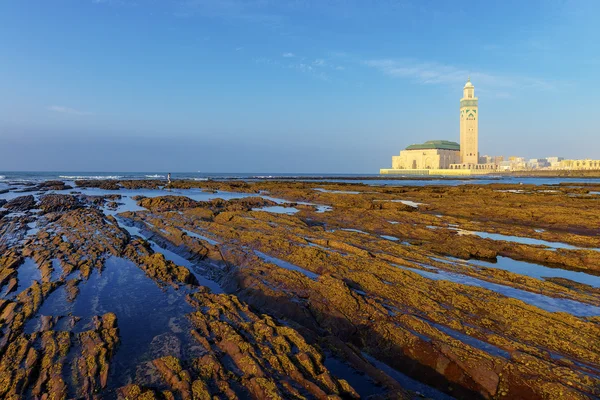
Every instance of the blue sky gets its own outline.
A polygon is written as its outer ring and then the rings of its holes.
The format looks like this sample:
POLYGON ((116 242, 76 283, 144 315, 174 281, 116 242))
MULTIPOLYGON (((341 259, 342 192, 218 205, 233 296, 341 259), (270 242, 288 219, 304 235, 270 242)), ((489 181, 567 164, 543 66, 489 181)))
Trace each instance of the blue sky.
POLYGON ((372 173, 391 164, 391 157, 410 144, 433 139, 459 140, 459 101, 466 78, 470 75, 480 101, 480 154, 538 157, 556 155, 572 158, 600 158, 600 47, 600 2, 552 0, 457 2, 444 1, 348 0, 1 0, 0 11, 0 170, 166 171, 243 172, 372 173))

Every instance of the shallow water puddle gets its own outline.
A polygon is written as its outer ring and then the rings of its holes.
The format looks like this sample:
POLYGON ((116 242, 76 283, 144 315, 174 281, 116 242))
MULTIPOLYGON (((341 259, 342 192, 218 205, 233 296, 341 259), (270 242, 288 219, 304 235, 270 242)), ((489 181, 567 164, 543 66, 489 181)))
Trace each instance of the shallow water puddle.
POLYGON ((459 274, 447 272, 430 267, 431 271, 426 271, 408 267, 396 266, 398 267, 409 270, 429 279, 436 280, 445 280, 466 285, 480 287, 490 290, 508 297, 517 299, 550 312, 565 312, 577 316, 595 316, 600 315, 600 307, 587 304, 568 299, 555 298, 510 287, 459 274))
POLYGON ((399 241, 400 239, 396 237, 387 235, 379 235, 383 238, 387 240, 394 241, 399 241))
POLYGON ((41 228, 37 227, 37 222, 35 221, 27 224, 27 228, 28 228, 26 233, 25 236, 28 237, 36 235, 39 231, 40 229, 41 228))
POLYGON ((314 188, 313 190, 325 193, 344 194, 360 194, 362 193, 358 191, 354 191, 334 190, 330 190, 322 188, 314 188))
POLYGON ((358 371, 343 361, 330 355, 326 355, 324 365, 335 377, 343 379, 350 383, 355 390, 360 394, 363 399, 373 395, 382 394, 387 390, 384 387, 379 385, 368 376, 358 371))
POLYGON ((419 393, 427 398, 438 400, 454 400, 454 397, 448 395, 434 388, 416 380, 406 375, 384 363, 376 359, 364 352, 362 352, 362 356, 374 366, 384 372, 399 383, 405 388, 419 393))
MULTIPOLYGON (((343 231, 359 233, 363 234, 370 235, 370 233, 357 229, 351 228, 343 228, 339 230, 343 231)), ((333 230, 331 231, 336 231, 334 230, 333 230)))
POLYGON ((164 248, 159 245, 154 241, 148 240, 154 252, 162 254, 166 259, 175 263, 175 264, 187 267, 194 275, 198 281, 200 285, 208 287, 213 293, 218 294, 224 293, 224 291, 220 285, 216 282, 212 280, 207 278, 199 271, 200 267, 183 257, 179 255, 174 252, 164 248))
POLYGON ((442 332, 453 338, 469 345, 492 355, 502 357, 508 359, 510 358, 510 353, 496 346, 466 334, 455 330, 445 326, 428 320, 423 320, 428 324, 432 326, 442 332))
POLYGON ((296 208, 292 207, 274 206, 266 206, 268 207, 257 208, 253 208, 252 211, 261 211, 279 214, 283 214, 292 215, 300 211, 296 208))
MULTIPOLYGON (((121 342, 111 364, 111 377, 109 381, 109 387, 121 386, 135 375, 135 368, 139 362, 171 354, 172 349, 155 347, 157 337, 161 335, 171 336, 172 340, 183 345, 189 342, 186 314, 194 310, 185 300, 186 291, 173 289, 168 287, 162 289, 131 261, 111 256, 105 263, 103 271, 94 270, 88 280, 79 284, 79 293, 73 302, 69 303, 63 286, 51 294, 42 305, 37 315, 37 320, 41 315, 64 316, 71 314, 83 318, 77 325, 77 331, 85 330, 92 316, 113 312, 117 315, 117 320, 121 342), (184 329, 172 329, 176 325, 181 325, 184 329)), ((32 320, 25 328, 30 331, 36 328, 36 321, 32 320)))
POLYGON ((310 278, 314 280, 318 279, 319 275, 309 271, 305 270, 305 269, 278 258, 273 257, 259 251, 255 250, 254 249, 254 253, 259 257, 265 261, 276 265, 282 268, 299 272, 310 278))
POLYGON ((558 277, 567 279, 584 284, 596 287, 600 287, 600 277, 583 272, 571 271, 558 268, 552 268, 528 262, 514 260, 510 258, 498 256, 496 263, 479 260, 470 260, 469 263, 488 268, 495 268, 505 270, 539 279, 551 277, 558 277))
POLYGON ((221 243, 217 241, 209 238, 205 236, 199 234, 195 232, 189 231, 191 230, 182 229, 182 231, 186 233, 189 236, 199 239, 203 240, 212 245, 218 245, 221 243))
POLYGON ((530 245, 539 245, 548 247, 554 249, 560 249, 579 250, 583 249, 588 250, 597 250, 599 249, 583 248, 560 242, 553 242, 537 239, 525 237, 505 235, 501 234, 478 231, 470 231, 452 227, 448 229, 456 230, 461 235, 475 235, 481 238, 485 238, 500 241, 507 241, 530 245))
POLYGON ((60 260, 56 259, 52 259, 52 264, 51 281, 59 281, 62 276, 64 272, 60 260))
POLYGON ((422 205, 425 203, 413 202, 415 201, 405 200, 394 199, 392 200, 375 200, 373 201, 384 202, 389 202, 402 203, 402 204, 416 208, 418 208, 418 206, 422 205))
MULTIPOLYGON (((204 276, 201 271, 201 267, 181 256, 161 246, 154 241, 147 235, 143 233, 141 229, 136 226, 123 223, 120 221, 120 226, 125 229, 133 236, 137 236, 149 242, 153 251, 157 253, 161 253, 166 259, 179 265, 187 267, 194 275, 198 281, 200 285, 208 287, 212 292, 217 294, 224 293, 224 291, 218 283, 204 276)), ((190 231, 185 231, 195 235, 202 236, 190 231)))
POLYGON ((32 258, 26 258, 24 262, 17 268, 17 277, 18 285, 16 290, 10 296, 16 296, 32 285, 34 281, 41 281, 41 272, 36 263, 32 258))

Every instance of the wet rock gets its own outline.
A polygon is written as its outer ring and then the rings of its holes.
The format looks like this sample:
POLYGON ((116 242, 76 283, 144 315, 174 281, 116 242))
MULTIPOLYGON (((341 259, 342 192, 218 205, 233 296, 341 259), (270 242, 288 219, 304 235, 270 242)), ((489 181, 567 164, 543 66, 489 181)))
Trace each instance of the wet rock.
POLYGON ((138 203, 141 207, 156 211, 161 211, 178 210, 183 209, 192 208, 197 206, 198 202, 187 197, 181 196, 160 196, 162 197, 146 198, 141 199, 138 203))
POLYGON ((69 332, 51 330, 58 317, 43 316, 41 331, 28 335, 20 335, 8 345, 0 358, 0 397, 5 398, 16 398, 29 397, 28 393, 37 398, 67 398, 69 378, 63 373, 71 369, 67 367, 69 354, 76 355, 75 361, 78 368, 72 371, 80 385, 75 388, 78 397, 89 398, 105 386, 110 358, 118 341, 117 330, 113 315, 107 314, 102 319, 104 325, 93 331, 84 331, 75 336, 69 332))
POLYGON ((311 346, 293 329, 278 325, 269 317, 256 315, 232 296, 204 294, 197 293, 188 299, 199 310, 190 316, 196 330, 191 332, 207 353, 200 358, 187 362, 171 356, 156 359, 152 362, 174 394, 184 399, 210 399, 215 397, 236 398, 249 396, 254 399, 275 398, 281 399, 298 397, 302 391, 309 398, 321 399, 346 398, 358 398, 357 394, 347 382, 333 377, 323 365, 324 356, 311 346))
POLYGON ((72 186, 65 184, 65 182, 56 180, 52 180, 54 181, 46 181, 39 184, 36 189, 42 191, 56 191, 72 189, 72 186))
POLYGON ((49 194, 42 197, 40 201, 39 207, 44 213, 57 212, 62 212, 76 209, 82 207, 83 205, 76 196, 69 195, 53 194, 49 194))
POLYGON ((78 187, 97 188, 107 190, 119 190, 120 186, 118 182, 113 180, 78 180, 74 182, 78 187))
MULTIPOLYGON (((195 286, 189 270, 166 260, 142 240, 134 240, 119 227, 116 219, 93 207, 51 211, 41 219, 28 216, 0 220, 0 286, 4 292, 17 284, 18 267, 24 257, 32 257, 40 267, 42 282, 35 282, 18 295, 0 299, 0 379, 3 397, 31 395, 50 398, 103 396, 118 330, 114 316, 94 317, 89 331, 59 336, 54 330, 59 316, 40 317, 36 333, 24 335, 25 323, 38 316, 41 305, 58 287, 65 287, 68 301, 78 298, 77 286, 111 255, 129 258, 161 286, 168 284, 187 294, 194 309, 187 322, 181 315, 173 315, 136 369, 131 385, 119 390, 120 398, 358 398, 353 387, 326 368, 322 348, 388 390, 377 398, 412 398, 396 381, 384 372, 392 368, 458 398, 586 398, 598 396, 600 359, 600 319, 545 311, 535 306, 480 287, 424 277, 417 272, 460 274, 528 292, 590 305, 600 304, 596 288, 561 278, 537 279, 517 273, 465 263, 440 255, 452 255, 462 258, 492 258, 498 255, 527 260, 543 260, 558 268, 573 265, 590 272, 600 263, 594 250, 559 250, 456 234, 452 227, 537 238, 597 247, 597 208, 589 199, 568 197, 574 189, 561 188, 558 194, 533 186, 519 188, 529 193, 495 192, 516 189, 510 186, 397 188, 367 187, 337 183, 324 186, 332 193, 313 190, 325 185, 315 182, 175 182, 173 186, 269 194, 290 202, 309 202, 332 207, 325 214, 308 205, 293 216, 251 211, 271 203, 259 198, 197 202, 180 195, 138 200, 149 204, 147 210, 122 214, 138 226, 144 225, 158 243, 199 264, 232 295, 216 295, 195 286), (6 236, 17 238, 33 221, 42 230, 33 238, 8 242, 6 236), (64 273, 56 282, 50 282, 53 259, 59 259, 64 273), (418 208, 400 206, 399 198, 424 203, 418 208), (65 367, 64 348, 75 368, 65 367), (66 280, 69 274, 79 271, 81 278, 66 280), (258 257, 255 250, 270 258, 258 257)), ((97 200, 80 196, 82 202, 99 207, 109 201, 108 195, 97 200)), ((120 187, 159 185, 126 181, 116 183, 120 187)))
POLYGON ((161 394, 151 389, 144 389, 138 385, 133 384, 117 389, 118 400, 158 400, 165 398, 161 394))
POLYGON ((171 261, 165 259, 163 255, 159 253, 154 253, 146 242, 140 240, 136 240, 126 249, 125 254, 127 257, 135 261, 146 274, 153 279, 165 283, 198 285, 197 279, 186 267, 177 265, 171 261))
POLYGON ((23 196, 17 197, 7 202, 3 207, 12 212, 21 212, 33 209, 36 203, 35 199, 33 195, 23 196))

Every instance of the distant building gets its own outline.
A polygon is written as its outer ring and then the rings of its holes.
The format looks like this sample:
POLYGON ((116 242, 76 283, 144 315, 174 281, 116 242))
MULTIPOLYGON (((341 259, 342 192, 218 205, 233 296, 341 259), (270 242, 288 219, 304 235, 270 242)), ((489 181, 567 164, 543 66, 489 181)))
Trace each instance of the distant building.
POLYGON ((463 97, 460 101, 460 164, 475 165, 479 163, 478 142, 478 99, 474 94, 474 87, 469 78, 463 89, 463 97))
POLYGON ((511 161, 510 161, 506 160, 508 161, 503 161, 498 164, 498 168, 503 171, 508 171, 512 169, 512 165, 511 161))
POLYGON ((504 161, 504 157, 502 156, 496 156, 484 155, 479 157, 479 164, 492 164, 497 166, 501 164, 500 163, 504 161))
POLYGON ((408 146, 405 150, 401 151, 399 156, 392 156, 392 169, 449 169, 451 164, 456 164, 460 162, 460 147, 458 143, 444 140, 428 141, 422 144, 415 144, 408 146))
POLYGON ((495 169, 496 165, 492 159, 485 158, 485 162, 480 164, 478 148, 478 100, 474 92, 474 86, 469 79, 463 89, 463 96, 460 101, 460 145, 455 142, 444 140, 438 140, 428 141, 422 144, 414 144, 401 151, 399 155, 392 157, 392 169, 382 169, 380 173, 393 173, 399 171, 415 170, 416 174, 420 170, 440 170, 461 169, 465 170, 486 169, 495 169))
POLYGON ((493 162, 489 162, 487 158, 482 160, 479 156, 478 143, 478 99, 475 95, 475 89, 469 78, 463 89, 463 96, 460 101, 460 162, 449 166, 450 169, 458 169, 477 170, 486 169, 493 170, 497 167, 493 162))
POLYGON ((539 169, 546 168, 550 166, 550 164, 546 158, 538 158, 534 159, 530 159, 526 164, 526 168, 529 169, 539 169))
POLYGON ((547 157, 546 159, 550 164, 557 163, 564 160, 564 158, 562 157, 547 157))
POLYGON ((577 170, 600 170, 600 160, 583 159, 585 160, 562 160, 558 162, 556 169, 577 170))

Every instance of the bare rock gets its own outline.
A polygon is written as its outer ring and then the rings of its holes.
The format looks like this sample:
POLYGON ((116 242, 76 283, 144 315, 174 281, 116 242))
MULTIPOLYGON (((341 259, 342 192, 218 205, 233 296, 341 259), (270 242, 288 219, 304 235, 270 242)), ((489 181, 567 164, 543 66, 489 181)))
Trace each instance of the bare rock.
POLYGON ((33 195, 28 195, 26 196, 21 196, 13 199, 7 202, 4 206, 7 210, 14 212, 19 212, 26 211, 33 208, 36 204, 35 199, 33 195))
POLYGON ((77 197, 70 195, 53 194, 49 194, 42 197, 40 203, 40 207, 44 213, 55 212, 62 212, 72 210, 79 208, 83 206, 77 197))

